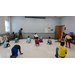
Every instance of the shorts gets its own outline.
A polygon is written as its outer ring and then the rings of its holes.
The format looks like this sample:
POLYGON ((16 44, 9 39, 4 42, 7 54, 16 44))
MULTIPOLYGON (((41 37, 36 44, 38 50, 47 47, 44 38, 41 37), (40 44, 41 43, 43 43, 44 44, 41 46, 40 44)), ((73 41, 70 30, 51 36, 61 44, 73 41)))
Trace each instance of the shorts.
POLYGON ((73 39, 67 39, 67 41, 71 41, 73 39))
POLYGON ((35 42, 35 44, 39 44, 39 42, 35 42))
POLYGON ((18 56, 18 49, 14 48, 12 48, 11 51, 13 56, 16 55, 14 56, 18 56))
POLYGON ((34 37, 36 39, 39 37, 34 37))

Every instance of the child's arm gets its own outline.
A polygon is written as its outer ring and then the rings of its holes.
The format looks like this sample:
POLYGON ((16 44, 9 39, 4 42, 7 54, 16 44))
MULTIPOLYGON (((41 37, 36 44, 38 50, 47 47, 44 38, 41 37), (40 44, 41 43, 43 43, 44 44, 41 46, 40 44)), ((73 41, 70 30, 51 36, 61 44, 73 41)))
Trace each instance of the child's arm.
POLYGON ((66 39, 66 35, 64 40, 65 42, 66 39))
POLYGON ((22 54, 20 48, 19 50, 19 51, 22 56, 23 52, 22 54))
POLYGON ((66 48, 65 54, 67 54, 67 50, 66 48))

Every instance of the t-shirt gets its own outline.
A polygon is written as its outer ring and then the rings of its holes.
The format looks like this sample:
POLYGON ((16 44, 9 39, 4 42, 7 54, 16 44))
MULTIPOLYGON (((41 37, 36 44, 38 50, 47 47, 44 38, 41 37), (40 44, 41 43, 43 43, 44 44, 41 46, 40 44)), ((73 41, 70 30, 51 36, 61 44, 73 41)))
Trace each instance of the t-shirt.
POLYGON ((27 42, 30 43, 30 38, 27 38, 27 42))
POLYGON ((17 39, 19 38, 15 38, 15 41, 19 40, 17 39))
POLYGON ((35 33, 34 37, 38 37, 37 33, 36 35, 35 33))
POLYGON ((7 47, 7 44, 10 42, 4 42, 4 47, 7 47))
POLYGON ((72 39, 72 38, 70 35, 66 35, 64 41, 67 39, 70 40, 68 39, 72 39))
POLYGON ((18 38, 15 38, 16 41, 18 38))
POLYGON ((16 45, 12 48, 20 49, 21 47, 18 45, 16 45))
POLYGON ((22 34, 22 30, 20 28, 19 33, 20 34, 22 34))
POLYGON ((34 39, 36 40, 34 41, 39 43, 39 40, 38 39, 34 39))
POLYGON ((63 46, 58 45, 60 46, 56 47, 60 50, 58 50, 58 54, 60 57, 64 57, 66 54, 65 53, 67 52, 67 48, 63 46))
POLYGON ((47 42, 52 43, 52 40, 50 39, 47 40, 49 41, 47 42))

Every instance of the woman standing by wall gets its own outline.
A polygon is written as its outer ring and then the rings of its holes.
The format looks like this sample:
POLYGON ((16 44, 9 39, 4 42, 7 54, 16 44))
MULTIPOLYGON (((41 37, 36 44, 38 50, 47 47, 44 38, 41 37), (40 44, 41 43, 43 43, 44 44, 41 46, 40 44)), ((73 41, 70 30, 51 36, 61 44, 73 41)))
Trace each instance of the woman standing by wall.
POLYGON ((22 32, 23 28, 22 27, 19 31, 19 38, 20 40, 20 36, 23 40, 22 32))

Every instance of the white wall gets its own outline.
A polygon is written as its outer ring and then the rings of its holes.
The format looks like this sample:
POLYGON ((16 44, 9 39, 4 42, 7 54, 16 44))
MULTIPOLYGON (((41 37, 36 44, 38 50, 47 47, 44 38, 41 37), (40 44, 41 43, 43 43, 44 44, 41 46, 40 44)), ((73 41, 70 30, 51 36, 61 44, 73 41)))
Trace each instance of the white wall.
POLYGON ((53 18, 39 19, 32 19, 26 18, 23 16, 15 16, 11 17, 12 33, 13 32, 18 32, 20 28, 23 28, 24 29, 23 32, 28 33, 45 33, 45 28, 52 27, 53 27, 54 31, 51 32, 50 30, 49 33, 54 33, 55 31, 55 27, 56 25, 60 25, 61 23, 60 24, 61 19, 59 18, 54 18, 53 16, 53 18))
POLYGON ((10 23, 10 17, 8 16, 0 16, 0 34, 4 34, 5 32, 5 20, 8 20, 10 23))
POLYGON ((69 29, 65 31, 66 33, 73 32, 75 33, 75 16, 64 16, 66 17, 62 17, 61 20, 61 25, 66 25, 64 26, 68 28, 69 29))

